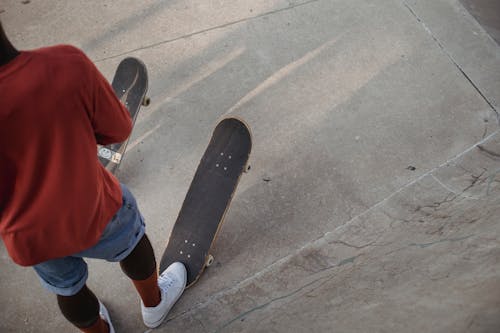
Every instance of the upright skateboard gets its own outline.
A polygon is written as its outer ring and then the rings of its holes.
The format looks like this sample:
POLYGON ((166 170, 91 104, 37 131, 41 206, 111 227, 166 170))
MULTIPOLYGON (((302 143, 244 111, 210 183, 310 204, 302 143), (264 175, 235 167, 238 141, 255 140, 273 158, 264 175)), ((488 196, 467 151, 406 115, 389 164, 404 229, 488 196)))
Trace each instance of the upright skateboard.
MULTIPOLYGON (((149 105, 149 98, 145 97, 148 86, 148 79, 146 67, 143 62, 138 59, 129 57, 121 61, 116 71, 112 82, 112 86, 116 95, 129 111, 134 125, 141 105, 145 106, 149 105)), ((122 160, 128 143, 128 139, 123 142, 98 147, 98 155, 101 162, 105 168, 113 173, 117 170, 122 160)))
POLYGON ((242 173, 246 170, 252 143, 249 128, 241 121, 235 118, 226 118, 221 121, 215 129, 209 144, 200 162, 168 241, 167 247, 162 256, 160 266, 160 272, 164 271, 171 263, 178 261, 183 263, 187 269, 187 287, 191 286, 199 279, 205 268, 212 264, 213 258, 210 253, 242 173))

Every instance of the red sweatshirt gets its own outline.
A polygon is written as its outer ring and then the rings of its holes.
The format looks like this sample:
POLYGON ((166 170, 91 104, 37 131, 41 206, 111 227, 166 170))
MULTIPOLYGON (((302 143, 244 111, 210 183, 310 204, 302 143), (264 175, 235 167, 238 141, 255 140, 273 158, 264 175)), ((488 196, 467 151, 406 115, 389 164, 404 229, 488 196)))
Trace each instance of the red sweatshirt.
POLYGON ((96 244, 108 222, 122 205, 121 191, 118 180, 103 168, 97 157, 96 144, 108 144, 125 140, 131 132, 132 125, 128 111, 118 100, 109 84, 92 63, 80 50, 70 46, 57 46, 23 52, 13 60, 0 68, 0 234, 10 255, 15 262, 24 266, 33 265, 47 260, 74 254, 96 244))

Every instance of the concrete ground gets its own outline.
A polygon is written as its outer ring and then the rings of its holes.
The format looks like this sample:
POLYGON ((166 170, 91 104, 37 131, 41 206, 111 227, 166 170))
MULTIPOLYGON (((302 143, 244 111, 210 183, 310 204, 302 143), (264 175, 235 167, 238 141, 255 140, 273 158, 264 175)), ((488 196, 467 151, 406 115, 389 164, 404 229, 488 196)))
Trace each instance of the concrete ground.
MULTIPOLYGON (((253 133, 252 169, 241 181, 214 251, 216 261, 195 287, 187 290, 158 332, 176 331, 205 332, 500 332, 500 144, 499 124, 500 96, 500 47, 458 0, 253 0, 35 1, 3 0, 0 4, 0 18, 16 46, 27 49, 58 43, 72 43, 85 51, 110 80, 119 61, 126 56, 140 57, 149 67, 151 106, 141 112, 132 136, 130 148, 117 176, 137 195, 157 256, 162 252, 197 165, 218 118, 235 114, 249 122, 253 133)), ((73 329, 58 312, 54 296, 40 288, 33 271, 12 264, 2 244, 0 251, 0 332, 69 332, 73 329)), ((138 297, 117 265, 90 260, 89 285, 108 306, 118 332, 147 332, 140 319, 138 297)))
POLYGON ((500 2, 496 0, 461 0, 461 1, 467 9, 478 21, 493 38, 500 44, 500 2))

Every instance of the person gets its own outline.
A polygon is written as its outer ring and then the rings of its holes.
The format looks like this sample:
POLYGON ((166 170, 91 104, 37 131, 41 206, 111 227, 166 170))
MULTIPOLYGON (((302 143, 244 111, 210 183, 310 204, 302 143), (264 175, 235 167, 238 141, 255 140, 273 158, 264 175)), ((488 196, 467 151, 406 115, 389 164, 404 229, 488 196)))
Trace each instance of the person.
POLYGON ((125 140, 131 132, 132 124, 128 111, 117 98, 108 82, 82 51, 72 46, 61 45, 20 52, 10 43, 0 21, 0 233, 6 248, 13 261, 22 266, 32 266, 38 275, 43 286, 57 295, 57 302, 64 317, 83 332, 115 332, 108 311, 86 284, 88 269, 84 258, 98 258, 120 263, 121 269, 131 280, 139 295, 143 320, 146 326, 153 328, 159 326, 183 292, 186 284, 186 269, 182 263, 174 263, 158 276, 156 262, 151 244, 145 233, 144 220, 130 191, 100 164, 96 152, 97 144, 104 145, 125 140))

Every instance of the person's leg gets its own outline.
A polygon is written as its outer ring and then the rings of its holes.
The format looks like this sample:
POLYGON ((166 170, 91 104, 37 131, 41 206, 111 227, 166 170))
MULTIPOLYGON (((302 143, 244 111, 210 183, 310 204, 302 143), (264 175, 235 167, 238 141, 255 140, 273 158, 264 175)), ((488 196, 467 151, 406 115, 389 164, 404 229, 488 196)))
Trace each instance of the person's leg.
POLYGON ((93 333, 110 332, 114 332, 108 315, 105 322, 99 312, 103 312, 100 304, 95 295, 86 286, 86 282, 88 275, 87 265, 82 258, 74 257, 66 257, 52 260, 38 264, 33 267, 40 279, 42 286, 57 295, 57 300, 61 311, 64 317, 83 332, 93 333))
POLYGON ((80 257, 100 258, 113 262, 119 262, 123 271, 132 281, 138 292, 141 299, 141 306, 144 323, 150 328, 159 326, 171 308, 182 294, 186 283, 186 268, 180 263, 175 263, 158 277, 154 253, 151 245, 145 234, 145 224, 134 197, 122 183, 123 205, 106 227, 100 240, 95 246, 76 255, 80 257))
POLYGON ((57 295, 57 299, 59 307, 64 317, 83 332, 88 333, 105 333, 110 331, 108 324, 103 319, 99 314, 99 310, 100 308, 98 299, 90 289, 85 285, 79 292, 71 296, 67 296, 57 295))
POLYGON ((179 263, 174 263, 158 277, 157 267, 152 246, 144 231, 144 223, 136 202, 133 196, 124 185, 122 187, 124 204, 116 216, 117 220, 124 222, 123 224, 131 227, 127 228, 134 236, 130 239, 136 239, 129 246, 130 251, 121 252, 120 255, 115 256, 113 260, 120 261, 121 268, 124 272, 132 281, 141 298, 141 308, 144 324, 151 328, 159 326, 163 321, 172 307, 182 294, 186 284, 186 270, 183 264, 179 263))
POLYGON ((131 253, 124 259, 120 263, 121 267, 124 272, 132 281, 142 300, 141 306, 143 319, 144 323, 150 328, 154 328, 160 325, 166 317, 169 311, 181 295, 186 284, 186 270, 183 264, 179 263, 174 263, 158 278, 155 259, 153 249, 145 233, 144 235, 131 253))
POLYGON ((143 302, 144 306, 149 307, 157 306, 161 300, 161 294, 157 279, 158 279, 156 267, 156 263, 153 249, 149 240, 145 234, 131 253, 119 263, 124 273, 131 279, 143 302))

